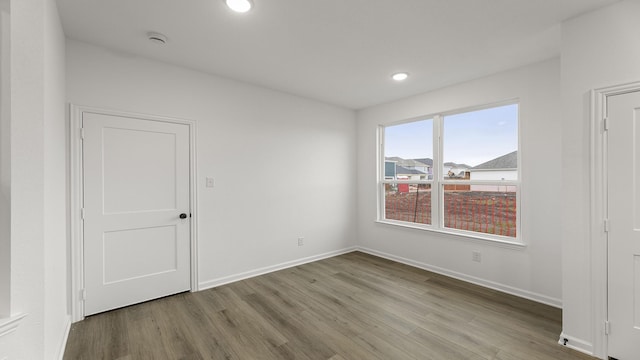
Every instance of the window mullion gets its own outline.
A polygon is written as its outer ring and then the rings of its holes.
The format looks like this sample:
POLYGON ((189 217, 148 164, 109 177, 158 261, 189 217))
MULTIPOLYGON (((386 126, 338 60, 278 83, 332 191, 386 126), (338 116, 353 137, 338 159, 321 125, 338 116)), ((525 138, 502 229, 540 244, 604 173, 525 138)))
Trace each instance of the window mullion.
POLYGON ((439 182, 444 185, 449 184, 455 184, 476 185, 496 185, 517 186, 520 184, 520 180, 443 180, 439 182))
POLYGON ((377 185, 378 207, 378 219, 385 219, 385 206, 386 208, 385 199, 385 187, 384 183, 385 175, 385 163, 384 140, 384 127, 379 125, 377 136, 377 146, 378 144, 377 155, 378 163, 377 167, 378 187, 377 185))
POLYGON ((431 180, 381 180, 381 183, 386 184, 431 184, 434 182, 431 180))
POLYGON ((442 175, 441 174, 443 168, 442 153, 441 134, 442 128, 441 124, 443 116, 437 115, 433 119, 433 166, 433 172, 432 199, 431 203, 432 205, 431 211, 432 215, 432 226, 438 228, 442 228, 442 211, 440 206, 442 197, 440 183, 442 175))

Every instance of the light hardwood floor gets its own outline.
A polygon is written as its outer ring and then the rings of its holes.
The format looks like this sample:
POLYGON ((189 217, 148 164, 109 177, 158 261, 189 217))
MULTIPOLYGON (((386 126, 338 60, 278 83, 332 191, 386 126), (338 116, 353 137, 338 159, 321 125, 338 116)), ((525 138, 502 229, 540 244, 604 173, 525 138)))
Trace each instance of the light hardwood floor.
POLYGON ((556 344, 561 328, 561 310, 359 252, 354 252, 196 293, 185 293, 93 316, 73 325, 69 337, 64 359, 329 359, 478 359, 524 360, 533 359, 594 359, 556 344))

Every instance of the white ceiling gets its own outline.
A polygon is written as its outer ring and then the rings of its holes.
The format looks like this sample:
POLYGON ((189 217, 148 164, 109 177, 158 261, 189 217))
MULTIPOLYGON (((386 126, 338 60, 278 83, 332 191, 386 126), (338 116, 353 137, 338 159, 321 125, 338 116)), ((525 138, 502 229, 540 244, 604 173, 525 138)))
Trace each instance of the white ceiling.
POLYGON ((246 14, 232 13, 221 0, 57 0, 65 34, 71 38, 130 53, 354 109, 358 109, 410 96, 445 86, 553 57, 559 54, 561 21, 618 0, 254 0, 254 9, 246 14), (168 41, 165 46, 158 46, 145 39, 148 30, 166 34, 168 41), (412 75, 404 83, 395 83, 389 76, 396 71, 407 71, 412 75))

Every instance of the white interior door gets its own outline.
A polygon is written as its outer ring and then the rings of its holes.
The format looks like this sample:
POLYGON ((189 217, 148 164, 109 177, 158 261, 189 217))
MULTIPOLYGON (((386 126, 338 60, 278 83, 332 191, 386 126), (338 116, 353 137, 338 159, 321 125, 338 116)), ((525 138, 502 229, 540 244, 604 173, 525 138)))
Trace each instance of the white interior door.
POLYGON ((608 112, 608 147, 607 152, 608 174, 608 215, 610 222, 610 229, 608 237, 609 254, 608 263, 608 318, 611 330, 608 340, 609 356, 622 360, 640 359, 640 91, 609 97, 607 102, 608 112))
POLYGON ((84 215, 84 240, 85 316, 180 292, 190 290, 190 182, 189 125, 85 112, 82 116, 84 136, 83 145, 84 215))

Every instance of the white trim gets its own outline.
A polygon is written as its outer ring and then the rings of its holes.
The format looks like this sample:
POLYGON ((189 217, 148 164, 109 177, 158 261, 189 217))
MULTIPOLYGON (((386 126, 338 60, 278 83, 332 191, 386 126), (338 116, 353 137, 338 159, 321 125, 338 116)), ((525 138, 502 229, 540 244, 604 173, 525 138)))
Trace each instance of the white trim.
POLYGON ((303 258, 265 267, 240 273, 219 278, 200 283, 199 289, 204 290, 239 281, 292 267, 332 257, 348 253, 359 250, 356 246, 303 258))
POLYGON ((602 357, 607 353, 607 337, 602 328, 595 324, 604 324, 607 318, 607 274, 608 270, 607 253, 607 243, 608 239, 601 226, 605 215, 606 208, 605 203, 606 192, 605 161, 605 143, 604 136, 599 126, 601 120, 606 112, 604 108, 606 103, 606 95, 594 89, 591 93, 590 136, 590 177, 591 181, 590 192, 590 224, 591 270, 592 308, 592 354, 602 357))
MULTIPOLYGON (((562 308, 562 300, 544 295, 494 282, 460 273, 424 263, 386 253, 360 246, 355 246, 343 249, 299 259, 223 277, 203 282, 199 284, 199 290, 204 290, 243 280, 292 267, 340 255, 356 251, 365 253, 436 273, 481 286, 558 308, 562 308)), ((575 338, 572 343, 580 343, 575 338)))
POLYGON ((584 353, 588 355, 593 356, 593 346, 592 344, 566 334, 563 331, 560 336, 558 343, 561 345, 574 350, 584 353), (566 344, 564 343, 566 339, 566 344))
POLYGON ((460 238, 460 240, 477 240, 484 241, 490 244, 495 244, 500 246, 516 248, 524 248, 528 245, 515 239, 510 237, 483 233, 449 228, 438 228, 432 225, 415 223, 396 220, 388 220, 377 220, 376 223, 418 230, 428 231, 456 236, 460 238))
MULTIPOLYGON (((490 281, 471 276, 424 263, 382 252, 368 248, 359 246, 355 246, 343 249, 303 258, 240 273, 211 280, 200 283, 199 289, 204 290, 243 280, 292 267, 340 255, 356 251, 366 253, 378 257, 383 258, 414 267, 443 275, 516 296, 558 308, 562 308, 562 303, 561 299, 554 298, 490 281)), ((572 342, 578 343, 577 339, 572 342)))
POLYGON ((83 221, 81 221, 81 212, 83 201, 82 158, 82 141, 80 133, 81 129, 82 109, 70 103, 69 111, 70 117, 69 136, 70 168, 69 193, 70 200, 69 212, 71 248, 70 252, 71 258, 71 292, 70 297, 72 321, 81 321, 84 317, 84 302, 80 293, 83 288, 84 280, 83 265, 83 221))
MULTIPOLYGON (((443 177, 444 161, 441 155, 443 152, 442 129, 443 123, 443 115, 435 115, 433 122, 433 134, 432 141, 435 148, 432 161, 432 175, 434 180, 441 181, 443 177)), ((438 229, 444 229, 443 225, 444 223, 444 214, 441 209, 443 202, 443 195, 441 195, 441 190, 439 182, 431 185, 431 217, 431 225, 438 229)), ((384 207, 382 210, 387 211, 384 207)))
MULTIPOLYGON (((442 185, 487 185, 510 186, 520 186, 520 180, 464 180, 442 180, 438 182, 442 185)), ((389 180, 385 179, 380 181, 381 183, 386 184, 429 184, 434 185, 435 180, 389 180)))
POLYGON ((410 259, 405 258, 364 247, 358 247, 357 250, 375 256, 384 258, 418 268, 436 273, 491 289, 534 301, 554 307, 558 308, 562 308, 562 299, 554 298, 548 296, 517 288, 491 281, 464 274, 410 259))
POLYGON ((441 180, 439 183, 442 185, 487 185, 508 186, 520 186, 520 180, 464 180, 441 180))
POLYGON ((608 286, 608 263, 607 258, 608 254, 607 235, 604 231, 603 222, 607 216, 607 205, 608 201, 607 190, 608 185, 607 174, 607 136, 603 129, 603 120, 607 115, 607 99, 612 96, 619 95, 640 90, 640 82, 635 82, 591 90, 590 119, 590 223, 589 233, 591 256, 592 325, 593 355, 605 359, 608 353, 607 336, 604 331, 604 324, 608 317, 608 286))
POLYGON ((198 188, 197 151, 197 121, 189 121, 190 137, 190 199, 191 209, 190 218, 191 254, 191 292, 197 291, 199 290, 198 255, 198 215, 198 206, 197 202, 198 198, 197 193, 198 188))
POLYGON ((191 212, 190 245, 191 250, 190 259, 190 286, 192 292, 198 290, 197 213, 197 173, 196 150, 196 122, 192 120, 187 120, 154 115, 112 110, 69 104, 70 122, 70 150, 70 207, 69 211, 71 244, 71 321, 76 322, 84 319, 84 301, 80 294, 84 287, 83 250, 83 223, 81 219, 81 211, 83 204, 82 157, 82 141, 81 137, 82 119, 82 114, 86 112, 98 114, 127 117, 149 120, 189 125, 190 157, 190 196, 191 212))
POLYGON ((8 318, 0 319, 0 338, 13 332, 18 328, 22 321, 28 314, 19 314, 8 318))
POLYGON ((64 331, 62 341, 61 341, 58 353, 58 360, 63 360, 67 342, 70 331, 71 325, 71 318, 67 316, 66 321, 65 329, 64 331))
POLYGON ((380 183, 387 184, 431 184, 435 181, 431 180, 389 180, 385 179, 380 181, 382 182, 380 183))

